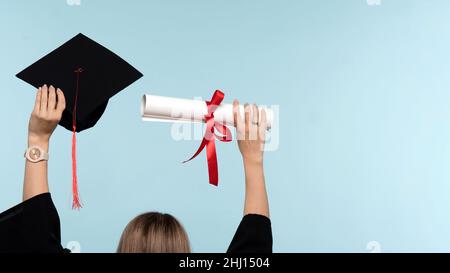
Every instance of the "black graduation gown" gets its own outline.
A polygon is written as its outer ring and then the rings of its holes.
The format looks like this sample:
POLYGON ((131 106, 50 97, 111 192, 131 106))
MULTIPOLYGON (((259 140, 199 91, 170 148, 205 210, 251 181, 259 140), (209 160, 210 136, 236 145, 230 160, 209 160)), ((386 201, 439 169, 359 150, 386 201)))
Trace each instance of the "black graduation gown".
MULTIPOLYGON (((60 223, 59 216, 51 198, 50 193, 44 193, 31 198, 8 210, 0 214, 0 253, 9 252, 35 252, 58 253, 71 252, 61 246, 60 223)), ((262 215, 251 214, 244 216, 237 230, 226 253, 272 253, 272 236, 270 219, 262 215)))
POLYGON ((44 193, 33 197, 11 208, 0 214, 0 253, 28 252, 59 253, 68 252, 61 245, 60 226, 60 222, 58 214, 52 201, 50 193, 44 193))
POLYGON ((272 253, 272 247, 273 241, 272 237, 271 222, 269 218, 265 216, 256 214, 249 214, 244 216, 229 246, 227 253, 272 253))

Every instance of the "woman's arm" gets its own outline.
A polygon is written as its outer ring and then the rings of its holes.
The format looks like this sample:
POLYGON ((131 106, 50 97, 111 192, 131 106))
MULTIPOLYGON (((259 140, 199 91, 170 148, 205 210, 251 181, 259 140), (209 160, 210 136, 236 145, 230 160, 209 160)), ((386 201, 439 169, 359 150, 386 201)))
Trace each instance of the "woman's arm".
MULTIPOLYGON (((35 102, 34 108, 29 121, 28 134, 28 147, 37 146, 47 152, 49 148, 49 142, 51 135, 59 122, 65 107, 65 99, 63 93, 60 89, 56 89, 52 86, 48 87, 45 85, 38 89, 35 102)), ((23 201, 27 200, 35 196, 49 191, 47 171, 48 167, 48 163, 46 160, 35 163, 26 160, 23 191, 23 201)))
POLYGON ((245 114, 243 119, 239 111, 239 103, 236 99, 233 103, 233 107, 235 126, 237 130, 238 146, 243 158, 245 173, 245 181, 246 185, 245 198, 244 215, 253 214, 257 214, 269 217, 269 207, 267 194, 265 184, 263 165, 263 155, 265 136, 267 128, 266 114, 263 108, 261 111, 261 119, 259 116, 259 112, 256 105, 245 105, 245 114), (250 115, 250 111, 255 114, 250 115))

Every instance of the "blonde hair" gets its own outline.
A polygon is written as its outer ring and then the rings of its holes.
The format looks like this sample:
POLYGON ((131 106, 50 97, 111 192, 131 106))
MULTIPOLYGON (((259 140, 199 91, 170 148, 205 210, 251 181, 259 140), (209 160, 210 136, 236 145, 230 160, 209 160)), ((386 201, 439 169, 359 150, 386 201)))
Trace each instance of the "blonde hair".
POLYGON ((156 212, 148 212, 135 217, 126 227, 121 236, 117 250, 118 253, 190 253, 190 246, 187 234, 178 220, 169 214, 165 214, 156 212))

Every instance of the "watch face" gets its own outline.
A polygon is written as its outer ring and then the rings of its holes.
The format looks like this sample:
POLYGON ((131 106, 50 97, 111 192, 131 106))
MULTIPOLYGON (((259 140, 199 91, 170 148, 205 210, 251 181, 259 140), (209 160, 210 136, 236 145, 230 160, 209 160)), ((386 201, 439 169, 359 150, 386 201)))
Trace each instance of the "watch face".
POLYGON ((33 160, 38 160, 40 158, 41 154, 40 150, 36 148, 32 148, 29 153, 30 158, 33 160))

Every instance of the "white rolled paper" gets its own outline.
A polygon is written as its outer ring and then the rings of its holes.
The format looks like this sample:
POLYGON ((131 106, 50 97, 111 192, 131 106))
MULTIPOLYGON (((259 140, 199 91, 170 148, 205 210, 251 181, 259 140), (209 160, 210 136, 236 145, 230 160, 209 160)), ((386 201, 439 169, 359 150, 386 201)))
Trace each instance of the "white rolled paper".
MULTIPOLYGON (((154 121, 188 122, 205 122, 205 115, 209 112, 205 101, 185 99, 169 97, 150 95, 147 94, 143 96, 141 106, 141 115, 143 120, 154 121)), ((222 104, 214 111, 214 120, 224 124, 233 126, 234 122, 233 111, 233 104, 222 104)), ((265 108, 268 130, 273 126, 273 113, 272 109, 264 107, 258 107, 260 111, 265 108)), ((240 104, 240 112, 243 117, 244 114, 244 106, 240 104)))

